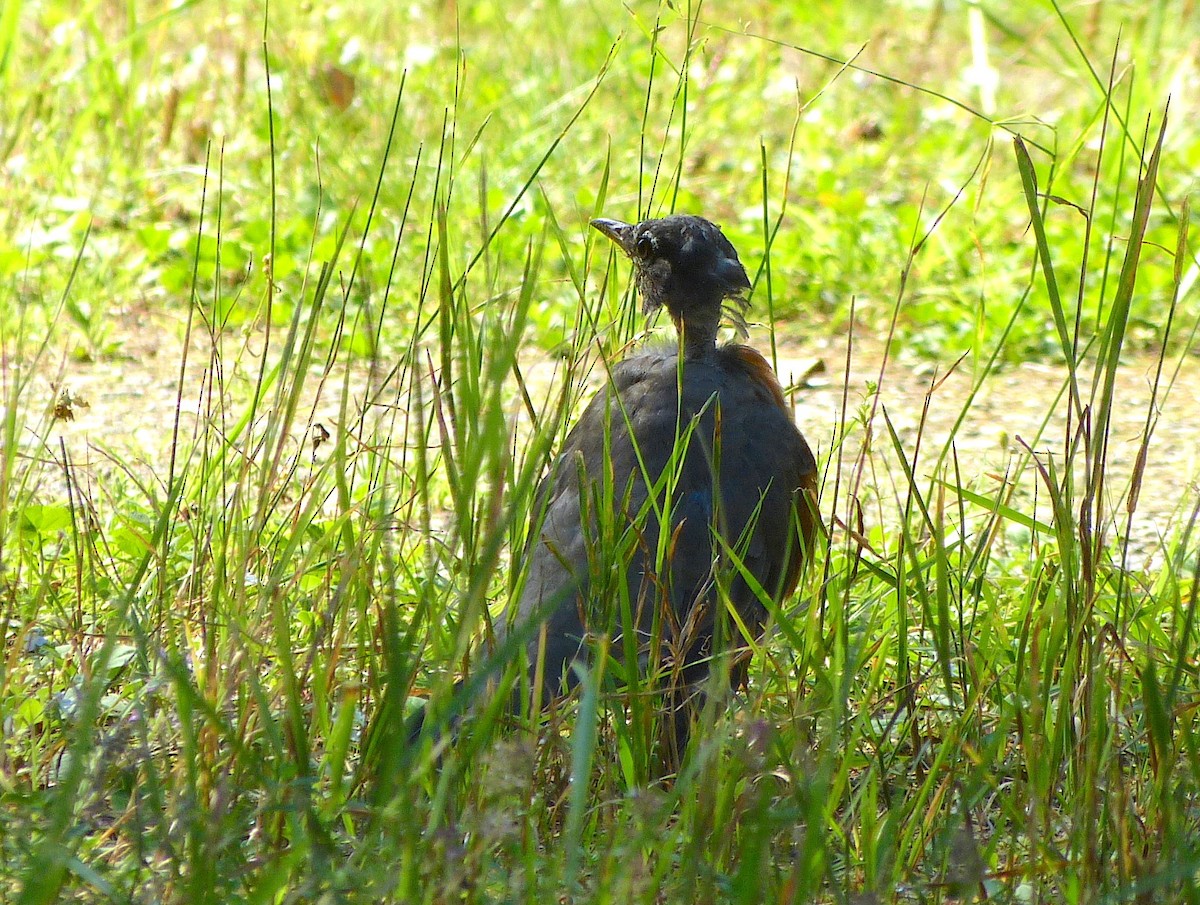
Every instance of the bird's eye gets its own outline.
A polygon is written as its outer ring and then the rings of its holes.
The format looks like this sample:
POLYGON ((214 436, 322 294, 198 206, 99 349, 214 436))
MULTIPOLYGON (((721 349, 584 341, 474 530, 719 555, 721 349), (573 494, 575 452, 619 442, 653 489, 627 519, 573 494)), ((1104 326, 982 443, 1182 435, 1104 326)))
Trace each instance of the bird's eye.
POLYGON ((635 251, 638 257, 644 259, 649 257, 654 252, 654 243, 650 236, 643 234, 635 241, 635 251))

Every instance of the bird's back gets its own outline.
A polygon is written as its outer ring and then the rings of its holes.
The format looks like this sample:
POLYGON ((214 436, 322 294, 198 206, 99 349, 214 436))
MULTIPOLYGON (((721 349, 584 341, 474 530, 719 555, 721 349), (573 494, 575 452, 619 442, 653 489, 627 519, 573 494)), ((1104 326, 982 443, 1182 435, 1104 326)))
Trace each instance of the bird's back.
MULTIPOLYGON (((736 344, 681 364, 675 349, 649 348, 613 366, 610 384, 593 399, 570 434, 539 491, 537 512, 527 547, 528 577, 514 615, 514 625, 546 621, 545 692, 553 695, 586 634, 613 631, 614 573, 622 575, 643 641, 658 615, 666 643, 704 654, 712 636, 717 609, 713 562, 727 559, 713 533, 718 534, 768 596, 778 601, 794 589, 804 554, 811 544, 815 519, 812 505, 816 468, 812 453, 794 424, 770 367, 756 351, 736 344), (665 520, 671 530, 661 538, 660 524, 665 520)), ((736 568, 730 570, 729 596, 741 619, 755 634, 761 629, 767 610, 736 568)), ((530 645, 531 663, 537 648, 536 633, 530 645)))

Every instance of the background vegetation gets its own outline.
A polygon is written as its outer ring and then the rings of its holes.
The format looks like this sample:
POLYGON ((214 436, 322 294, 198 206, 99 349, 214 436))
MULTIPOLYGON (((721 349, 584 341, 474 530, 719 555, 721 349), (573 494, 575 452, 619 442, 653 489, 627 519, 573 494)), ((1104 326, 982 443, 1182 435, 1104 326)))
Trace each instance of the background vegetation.
POLYGON ((1199 313, 1186 203, 1200 165, 1196 3, 1152 2, 578 3, 157 4, 6 2, 0 16, 0 367, 4 456, 0 471, 0 898, 4 901, 471 901, 690 902, 1200 901, 1200 677, 1196 669, 1195 458, 1166 464, 1167 486, 1143 489, 1160 412, 1196 404, 1167 391, 1194 354, 1199 313), (411 746, 398 727, 418 698, 439 718, 458 705, 449 683, 484 658, 480 637, 520 581, 519 550, 537 479, 601 367, 646 329, 628 296, 628 269, 585 223, 598 213, 630 220, 674 210, 701 212, 724 225, 754 277, 755 344, 773 351, 839 349, 827 365, 850 376, 835 415, 803 424, 821 455, 827 541, 755 658, 749 694, 728 714, 710 714, 680 775, 657 774, 652 713, 598 678, 550 725, 503 731, 486 689, 453 745, 431 732, 411 746), (975 395, 1028 360, 1044 364, 1045 380, 1016 391, 1045 401, 1043 431, 1008 443, 1000 471, 957 454, 976 432, 975 395), (948 433, 927 435, 920 398, 887 407, 893 372, 954 365, 971 387, 948 433), (1113 468, 1110 423, 1130 383, 1152 386, 1133 463, 1113 468), (143 381, 143 396, 79 396, 89 386, 143 381), (1147 545, 1130 546, 1144 520, 1143 490, 1161 505, 1147 545))

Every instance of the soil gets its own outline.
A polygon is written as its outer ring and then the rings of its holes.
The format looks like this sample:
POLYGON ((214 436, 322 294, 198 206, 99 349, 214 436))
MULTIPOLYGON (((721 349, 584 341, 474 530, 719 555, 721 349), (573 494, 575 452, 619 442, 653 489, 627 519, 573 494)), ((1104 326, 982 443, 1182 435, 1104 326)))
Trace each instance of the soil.
MULTIPOLYGON (((902 499, 908 483, 898 463, 883 415, 888 415, 910 462, 920 443, 915 471, 919 488, 926 493, 930 474, 950 437, 955 438, 943 477, 955 481, 954 458, 962 485, 992 498, 1005 480, 1016 480, 1018 508, 1044 522, 1051 522, 1049 495, 1036 467, 1028 467, 1030 451, 1043 466, 1052 461, 1061 476, 1069 438, 1082 443, 1078 417, 1070 418, 1067 367, 1036 361, 994 371, 978 384, 972 361, 940 363, 893 358, 879 378, 883 352, 881 344, 857 344, 846 376, 846 338, 831 339, 818 360, 828 370, 813 377, 797 395, 798 419, 808 432, 820 438, 823 426, 836 424, 847 384, 849 412, 872 405, 868 386, 879 384, 874 433, 876 475, 902 499), (878 474, 881 459, 887 475, 878 474)), ((1158 359, 1145 354, 1124 360, 1117 374, 1107 453, 1105 511, 1122 537, 1126 532, 1132 480, 1152 406, 1155 414, 1129 530, 1133 565, 1157 565, 1165 539, 1196 514, 1192 511, 1200 500, 1200 463, 1197 459, 1200 362, 1194 357, 1166 361, 1155 391, 1158 359)), ((1092 417, 1092 362, 1082 366, 1079 390, 1087 417, 1092 417)), ((781 377, 803 372, 814 360, 789 356, 779 361, 781 377)))
MULTIPOLYGON (((971 358, 953 362, 911 361, 902 356, 892 358, 881 373, 883 346, 877 341, 855 339, 847 375, 847 336, 838 336, 805 346, 789 345, 779 349, 778 372, 785 386, 793 385, 797 420, 819 455, 828 453, 840 421, 845 393, 850 424, 875 410, 868 466, 858 498, 867 504, 868 522, 889 523, 902 508, 907 485, 884 418, 890 419, 910 463, 916 454, 915 476, 922 493, 929 494, 930 472, 952 433, 959 479, 964 486, 992 497, 1032 449, 1044 464, 1052 458, 1061 472, 1067 425, 1066 369, 1059 365, 1035 362, 996 370, 980 384, 964 415, 975 379, 971 358)), ((24 393, 28 441, 42 403, 48 414, 67 391, 70 403, 46 434, 49 457, 59 459, 60 437, 74 464, 99 469, 115 460, 164 481, 177 402, 182 329, 163 315, 149 318, 142 312, 121 325, 123 357, 93 362, 60 361, 41 369, 24 393)), ((1154 560, 1165 539, 1191 516, 1198 497, 1197 402, 1200 398, 1200 362, 1192 357, 1167 363, 1157 391, 1154 426, 1131 530, 1134 552, 1154 560)), ((1109 445, 1106 508, 1124 534, 1129 487, 1154 393, 1156 359, 1143 355, 1124 362, 1118 376, 1109 445)), ((194 346, 182 396, 183 431, 193 427, 208 353, 194 346)), ((1032 501, 1037 518, 1049 522, 1048 495, 1034 468, 1025 467, 1018 480, 1018 497, 1032 501)), ((543 360, 522 367, 531 383, 555 381, 558 372, 551 361, 543 360)), ((866 434, 858 427, 843 444, 842 468, 851 469, 866 434)), ((328 428, 337 423, 336 392, 311 415, 328 428)), ((822 508, 830 516, 836 511, 827 492, 822 508)), ((953 455, 942 476, 954 480, 953 455)), ((1079 390, 1085 400, 1091 396, 1090 378, 1079 390)), ((351 379, 365 387, 366 370, 351 379)), ((851 484, 843 471, 842 489, 851 484)), ((844 494, 836 510, 845 511, 844 494)))

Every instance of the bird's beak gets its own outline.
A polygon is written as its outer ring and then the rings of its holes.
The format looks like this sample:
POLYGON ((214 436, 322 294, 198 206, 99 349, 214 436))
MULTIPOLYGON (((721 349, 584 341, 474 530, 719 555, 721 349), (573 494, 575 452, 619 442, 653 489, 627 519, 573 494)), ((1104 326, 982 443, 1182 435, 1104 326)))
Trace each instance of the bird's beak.
POLYGON ((595 228, 619 246, 627 255, 631 255, 632 251, 630 244, 635 225, 612 219, 598 218, 590 221, 590 225, 595 228))

